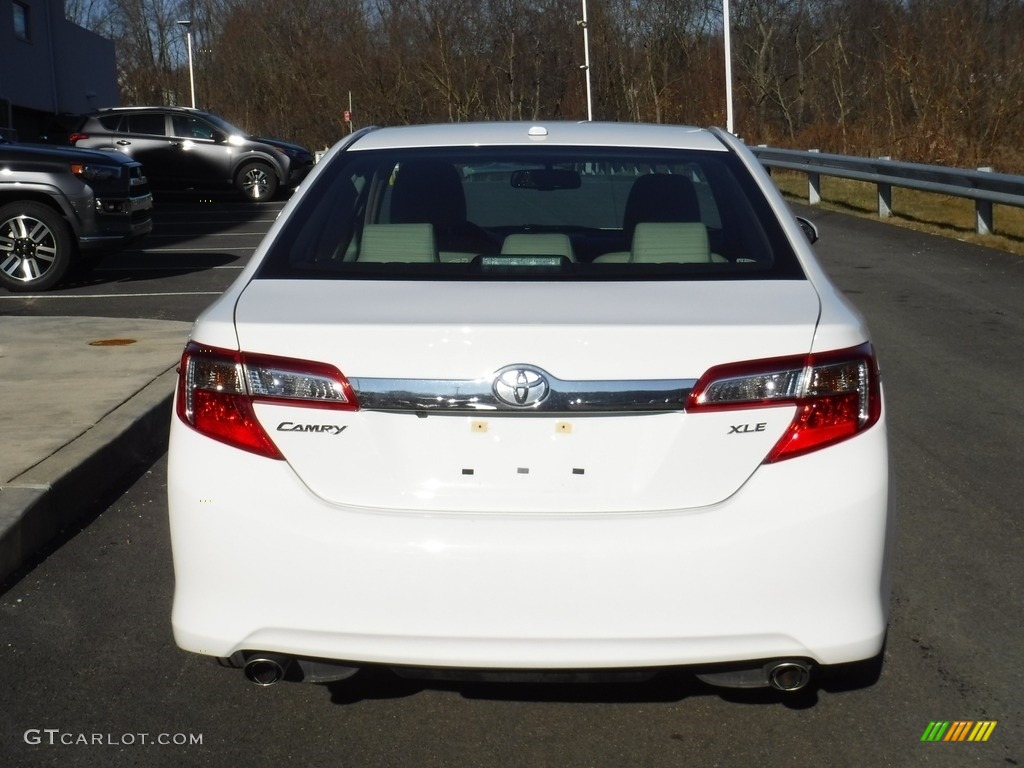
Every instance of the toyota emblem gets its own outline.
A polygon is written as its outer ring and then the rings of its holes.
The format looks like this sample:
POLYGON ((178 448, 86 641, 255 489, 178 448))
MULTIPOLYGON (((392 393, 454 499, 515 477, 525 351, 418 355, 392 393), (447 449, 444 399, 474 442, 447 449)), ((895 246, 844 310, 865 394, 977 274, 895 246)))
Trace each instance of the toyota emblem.
POLYGON ((536 368, 516 365, 507 367, 497 372, 493 386, 494 395, 503 403, 515 408, 527 408, 537 405, 548 395, 550 388, 544 373, 536 368))

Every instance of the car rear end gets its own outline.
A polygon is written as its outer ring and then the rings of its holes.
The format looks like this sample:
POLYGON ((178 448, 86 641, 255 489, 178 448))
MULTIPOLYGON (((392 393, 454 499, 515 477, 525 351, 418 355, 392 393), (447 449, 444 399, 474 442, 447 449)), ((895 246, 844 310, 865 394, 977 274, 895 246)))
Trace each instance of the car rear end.
POLYGON ((289 206, 240 280, 198 320, 184 354, 171 433, 169 495, 176 578, 173 624, 181 648, 246 663, 258 681, 273 682, 293 660, 313 680, 366 664, 473 670, 607 670, 699 665, 709 682, 798 688, 811 665, 851 663, 878 655, 885 635, 887 604, 888 463, 879 371, 864 322, 825 279, 797 225, 749 153, 726 135, 664 126, 512 125, 373 130, 336 149, 289 206), (442 180, 451 166, 459 185, 442 180))

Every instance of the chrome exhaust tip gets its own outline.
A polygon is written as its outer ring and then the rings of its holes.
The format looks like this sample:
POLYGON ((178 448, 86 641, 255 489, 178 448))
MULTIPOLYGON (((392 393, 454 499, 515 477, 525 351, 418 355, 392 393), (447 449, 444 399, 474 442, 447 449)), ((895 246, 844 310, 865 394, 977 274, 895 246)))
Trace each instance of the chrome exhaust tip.
POLYGON ((274 685, 284 678, 290 659, 276 654, 258 654, 249 658, 244 665, 244 673, 247 680, 262 687, 268 687, 274 685))
POLYGON ((810 680, 811 674, 809 665, 801 661, 784 661, 772 665, 768 670, 768 681, 771 687, 780 691, 793 692, 804 688, 810 680))

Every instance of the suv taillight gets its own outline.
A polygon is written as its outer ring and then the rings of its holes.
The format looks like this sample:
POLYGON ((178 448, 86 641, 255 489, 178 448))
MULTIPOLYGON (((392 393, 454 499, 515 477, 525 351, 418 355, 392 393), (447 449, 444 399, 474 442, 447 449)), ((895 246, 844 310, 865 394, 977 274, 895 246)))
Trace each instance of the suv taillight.
POLYGON ((685 409, 689 412, 795 405, 797 409, 790 426, 765 459, 769 463, 801 455, 839 442, 867 429, 877 422, 881 413, 880 377, 872 346, 865 344, 854 348, 824 353, 723 365, 712 368, 704 374, 691 392, 685 409))
POLYGON ((180 365, 176 410, 180 419, 204 435, 241 449, 274 459, 284 458, 256 418, 253 403, 258 401, 339 410, 358 410, 358 405, 350 384, 337 368, 323 363, 273 356, 250 354, 200 345, 193 342, 186 346, 180 365))
POLYGON ((90 138, 88 133, 73 132, 69 134, 68 141, 70 145, 75 145, 77 141, 86 139, 90 138))

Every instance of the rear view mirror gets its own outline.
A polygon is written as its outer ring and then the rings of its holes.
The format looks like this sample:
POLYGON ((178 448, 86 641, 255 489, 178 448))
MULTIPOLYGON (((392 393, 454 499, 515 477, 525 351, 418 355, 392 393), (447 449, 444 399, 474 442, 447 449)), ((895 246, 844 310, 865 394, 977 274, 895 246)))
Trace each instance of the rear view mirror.
POLYGON ((565 169, 530 169, 514 171, 511 176, 511 184, 513 188, 522 189, 531 189, 545 191, 564 189, 578 189, 581 185, 581 179, 578 172, 565 169))

